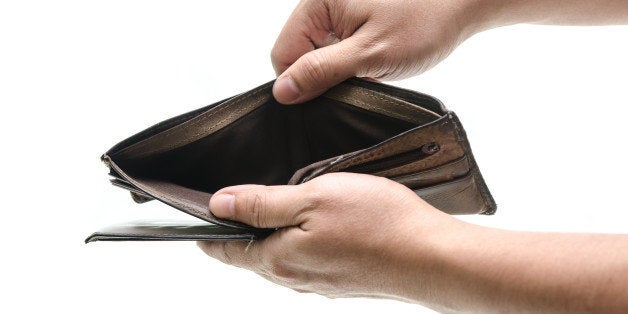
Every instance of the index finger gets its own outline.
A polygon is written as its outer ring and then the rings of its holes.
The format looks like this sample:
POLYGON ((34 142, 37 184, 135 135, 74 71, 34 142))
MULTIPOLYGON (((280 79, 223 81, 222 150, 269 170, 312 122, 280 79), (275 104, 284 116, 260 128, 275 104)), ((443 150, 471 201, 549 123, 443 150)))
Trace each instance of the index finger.
POLYGON ((315 49, 333 44, 339 41, 332 28, 327 1, 309 1, 305 0, 300 2, 289 17, 277 39, 271 53, 271 60, 275 71, 277 75, 281 74, 291 65, 303 55, 315 49))

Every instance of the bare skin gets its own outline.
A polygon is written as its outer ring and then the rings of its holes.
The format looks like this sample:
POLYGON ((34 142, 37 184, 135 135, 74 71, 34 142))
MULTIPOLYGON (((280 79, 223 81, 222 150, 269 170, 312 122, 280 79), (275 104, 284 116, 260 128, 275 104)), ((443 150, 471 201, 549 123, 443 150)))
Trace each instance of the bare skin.
POLYGON ((517 311, 622 313, 628 309, 628 235, 527 233, 485 228, 463 222, 439 211, 422 200, 406 187, 384 178, 359 174, 336 173, 325 175, 298 186, 270 186, 248 185, 225 188, 212 197, 210 207, 216 216, 241 221, 261 228, 280 228, 265 240, 253 242, 199 242, 199 246, 209 255, 226 263, 249 269, 274 282, 302 292, 314 292, 330 297, 350 297, 361 296, 390 298, 414 302, 443 311, 513 312, 517 311))
MULTIPOLYGON (((335 173, 325 175, 298 186, 270 186, 248 185, 223 188, 210 199, 210 209, 217 216, 243 222, 257 227, 278 228, 269 238, 254 242, 199 242, 199 246, 209 255, 226 263, 252 270, 267 279, 302 292, 313 292, 332 297, 384 297, 418 303, 441 311, 510 312, 581 312, 628 313, 628 235, 582 234, 518 232, 482 227, 463 222, 432 207, 407 188, 387 179, 359 174, 335 173)), ((628 23, 628 1, 557 1, 406 0, 374 1, 302 1, 291 16, 273 49, 272 59, 279 78, 274 87, 275 98, 284 103, 298 103, 316 96, 340 81, 352 76, 392 79, 416 75, 435 65, 466 39, 476 33, 490 28, 519 23, 572 24, 611 24, 628 23)))
POLYGON ((278 79, 274 87, 274 94, 278 101, 287 104, 299 103, 311 99, 347 78, 355 76, 388 80, 406 78, 426 71, 448 56, 459 44, 476 33, 492 28, 520 23, 554 24, 571 25, 628 24, 628 3, 624 0, 544 0, 534 1, 526 0, 345 0, 305 0, 300 3, 287 21, 272 50, 271 57, 278 79))

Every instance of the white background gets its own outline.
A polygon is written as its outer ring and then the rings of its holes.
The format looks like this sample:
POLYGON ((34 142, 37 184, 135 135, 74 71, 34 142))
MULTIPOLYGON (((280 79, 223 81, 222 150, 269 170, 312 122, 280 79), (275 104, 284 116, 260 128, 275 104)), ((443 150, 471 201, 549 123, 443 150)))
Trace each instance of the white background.
MULTIPOLYGON (((113 144, 154 123, 257 86, 275 77, 269 59, 270 47, 297 1, 15 1, 0 3, 0 67, 1 192, 0 265, 0 312, 163 313, 213 313, 254 311, 279 313, 364 312, 415 313, 427 309, 393 301, 361 299, 331 300, 315 295, 302 295, 263 280, 252 273, 210 260, 192 243, 107 243, 83 244, 83 239, 98 228, 114 223, 147 218, 187 218, 181 214, 157 202, 136 206, 124 191, 110 186, 99 156, 113 144)), ((628 27, 573 27, 518 26, 488 31, 467 41, 445 61, 426 74, 393 84, 432 94, 458 113, 469 135, 478 162, 500 207, 496 216, 463 217, 475 223, 508 229, 586 232, 627 232, 626 115, 628 111, 628 27)))

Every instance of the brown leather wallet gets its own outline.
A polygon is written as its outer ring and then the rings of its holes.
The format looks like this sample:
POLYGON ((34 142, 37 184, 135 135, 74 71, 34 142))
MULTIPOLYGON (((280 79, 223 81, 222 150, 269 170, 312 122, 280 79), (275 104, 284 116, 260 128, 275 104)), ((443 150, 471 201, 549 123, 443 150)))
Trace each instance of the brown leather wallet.
POLYGON ((330 172, 354 172, 386 177, 407 186, 436 208, 451 214, 493 214, 497 208, 474 159, 462 125, 454 113, 446 109, 439 100, 421 93, 359 79, 349 79, 319 97, 300 105, 280 105, 272 96, 272 81, 244 93, 159 123, 117 144, 103 155, 102 159, 109 168, 112 184, 130 191, 134 200, 139 203, 156 199, 202 220, 196 223, 144 222, 114 226, 95 233, 87 238, 86 242, 101 240, 234 240, 262 238, 275 230, 254 228, 238 222, 216 218, 209 210, 209 199, 213 193, 223 187, 247 183, 271 185, 286 184, 299 184, 330 172))

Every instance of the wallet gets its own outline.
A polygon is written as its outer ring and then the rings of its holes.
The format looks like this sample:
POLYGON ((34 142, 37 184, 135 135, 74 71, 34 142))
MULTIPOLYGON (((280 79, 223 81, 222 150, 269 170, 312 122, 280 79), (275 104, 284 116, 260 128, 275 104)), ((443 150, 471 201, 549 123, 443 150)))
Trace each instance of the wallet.
POLYGON ((113 185, 130 191, 133 200, 138 203, 157 200, 199 219, 195 222, 143 221, 112 226, 90 235, 85 242, 104 240, 255 240, 269 235, 275 229, 259 229, 237 222, 215 217, 209 210, 209 201, 213 193, 224 187, 241 184, 286 185, 300 184, 331 172, 353 172, 385 177, 405 185, 430 204, 442 211, 451 214, 494 214, 496 206, 475 161, 463 127, 455 114, 447 110, 439 100, 428 95, 384 84, 354 78, 341 83, 315 99, 296 105, 280 105, 272 96, 273 80, 247 92, 161 122, 119 143, 106 152, 101 158, 108 168, 113 185))

